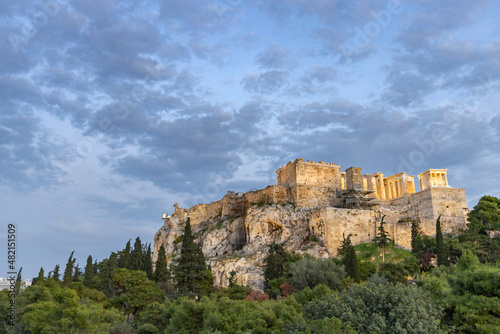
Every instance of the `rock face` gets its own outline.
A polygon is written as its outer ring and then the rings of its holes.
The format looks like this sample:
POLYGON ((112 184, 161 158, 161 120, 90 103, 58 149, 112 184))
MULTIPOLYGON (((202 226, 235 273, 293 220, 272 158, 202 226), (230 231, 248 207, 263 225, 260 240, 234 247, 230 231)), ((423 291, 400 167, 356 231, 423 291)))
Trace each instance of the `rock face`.
MULTIPOLYGON (((215 287, 227 287, 230 272, 234 270, 239 284, 250 286, 255 289, 263 290, 263 281, 264 259, 267 255, 268 249, 267 245, 273 242, 283 243, 286 250, 292 252, 307 253, 313 256, 326 258, 331 256, 322 241, 316 238, 312 241, 309 226, 311 210, 303 208, 296 208, 293 204, 281 205, 272 204, 260 206, 256 205, 251 206, 246 214, 236 217, 226 217, 218 216, 212 217, 201 223, 193 225, 193 233, 200 244, 215 277, 215 287)), ((166 220, 164 226, 155 234, 154 262, 161 244, 163 244, 169 261, 173 260, 179 253, 182 245, 180 241, 185 225, 185 220, 174 215, 166 220)))
POLYGON ((215 286, 227 287, 230 272, 234 270, 239 284, 248 285, 255 289, 263 289, 264 260, 268 252, 268 245, 273 242, 282 243, 287 251, 310 254, 315 257, 330 257, 335 256, 344 236, 350 234, 353 245, 371 241, 375 236, 382 217, 387 224, 386 230, 397 245, 403 248, 411 248, 411 223, 417 221, 424 234, 435 235, 435 221, 439 215, 444 233, 455 233, 466 227, 467 206, 464 189, 451 188, 447 183, 446 169, 433 169, 418 175, 421 191, 416 191, 414 177, 403 172, 389 177, 379 172, 371 174, 362 174, 361 168, 352 167, 342 172, 340 166, 332 163, 304 161, 298 158, 277 170, 277 184, 263 189, 244 193, 229 192, 221 200, 207 204, 200 204, 187 209, 174 205, 175 210, 171 217, 164 213, 164 225, 155 235, 153 258, 155 262, 160 245, 164 245, 169 263, 177 256, 181 248, 181 237, 189 217, 196 240, 200 244, 215 277, 215 286))

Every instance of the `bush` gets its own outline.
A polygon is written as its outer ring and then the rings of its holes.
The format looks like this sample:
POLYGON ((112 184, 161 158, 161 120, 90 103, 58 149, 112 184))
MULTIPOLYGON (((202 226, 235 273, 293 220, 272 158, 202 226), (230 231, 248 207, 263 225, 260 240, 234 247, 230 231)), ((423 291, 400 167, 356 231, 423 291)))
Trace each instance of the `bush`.
POLYGON ((349 325, 355 330, 361 333, 439 333, 441 310, 439 306, 435 305, 429 295, 422 288, 400 284, 375 284, 370 282, 362 285, 356 285, 338 294, 332 294, 308 304, 304 309, 304 317, 308 319, 339 318, 343 324, 349 325))
POLYGON ((297 290, 301 290, 307 287, 313 288, 318 284, 324 284, 331 289, 339 291, 343 289, 342 279, 346 276, 344 269, 340 266, 336 264, 331 260, 327 259, 322 259, 304 258, 290 265, 290 274, 292 278, 292 284, 297 290))

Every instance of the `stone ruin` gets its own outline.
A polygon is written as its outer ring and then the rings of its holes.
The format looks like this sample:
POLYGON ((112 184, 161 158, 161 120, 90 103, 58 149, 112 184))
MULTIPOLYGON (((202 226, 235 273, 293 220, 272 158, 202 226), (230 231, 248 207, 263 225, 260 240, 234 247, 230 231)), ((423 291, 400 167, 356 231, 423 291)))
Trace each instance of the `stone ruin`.
POLYGON ((173 216, 164 215, 164 225, 155 236, 154 261, 161 243, 165 246, 169 261, 179 252, 178 238, 183 232, 183 225, 188 217, 210 263, 219 286, 226 286, 229 271, 236 270, 239 274, 240 284, 246 283, 259 289, 262 285, 262 261, 267 250, 267 244, 273 242, 285 242, 287 250, 307 253, 319 257, 334 257, 344 237, 350 234, 353 245, 373 241, 382 217, 385 215, 386 229, 398 247, 411 249, 411 219, 418 222, 423 234, 434 236, 436 219, 440 216, 443 233, 456 233, 465 228, 468 209, 464 188, 451 188, 448 184, 446 169, 430 169, 418 175, 419 192, 413 176, 403 172, 386 177, 381 172, 362 174, 361 168, 352 167, 342 171, 340 165, 333 163, 306 161, 300 158, 286 164, 277 170, 276 184, 259 190, 240 193, 229 191, 221 200, 207 204, 199 204, 188 209, 180 208, 176 203, 173 216), (318 239, 318 243, 310 242, 318 239))

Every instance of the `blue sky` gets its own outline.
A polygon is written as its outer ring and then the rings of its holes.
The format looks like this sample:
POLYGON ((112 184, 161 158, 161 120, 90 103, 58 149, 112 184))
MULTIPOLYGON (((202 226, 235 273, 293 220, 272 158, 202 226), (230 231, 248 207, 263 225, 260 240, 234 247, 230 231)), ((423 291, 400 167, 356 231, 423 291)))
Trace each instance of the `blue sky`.
MULTIPOLYGON (((216 0, 120 1, 107 0, 51 1, 0 1, 0 209, 3 226, 12 221, 18 225, 18 262, 27 277, 35 276, 42 265, 47 272, 57 264, 64 266, 72 249, 81 267, 89 254, 98 260, 123 247, 127 240, 140 236, 144 242, 152 242, 164 211, 171 213, 175 202, 184 207, 219 200, 228 190, 243 191, 275 183, 275 170, 294 158, 340 163, 343 169, 353 166, 362 167, 365 173, 380 171, 388 176, 403 171, 416 175, 430 168, 448 168, 449 185, 465 188, 470 208, 483 194, 500 195, 500 118, 499 114, 500 50, 499 2, 489 1, 357 1, 295 0, 270 1, 216 0)), ((3 255, 1 272, 6 272, 6 259, 3 255)), ((6 241, 6 228, 0 235, 6 241)))

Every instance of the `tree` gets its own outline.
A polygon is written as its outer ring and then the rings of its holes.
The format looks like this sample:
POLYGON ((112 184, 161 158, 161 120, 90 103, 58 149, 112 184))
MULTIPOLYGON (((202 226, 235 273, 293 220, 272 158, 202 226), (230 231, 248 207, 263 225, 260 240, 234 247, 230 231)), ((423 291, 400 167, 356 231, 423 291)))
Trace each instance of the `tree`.
POLYGON ((412 253, 416 254, 420 254, 424 249, 423 250, 424 247, 422 237, 422 233, 420 229, 416 220, 411 220, 411 241, 412 253))
POLYGON ((270 281, 279 278, 283 274, 288 257, 284 249, 283 244, 278 244, 274 242, 269 245, 269 253, 264 260, 265 265, 264 276, 265 281, 264 284, 266 290, 270 288, 270 281))
POLYGON ((75 282, 79 282, 80 278, 81 278, 83 273, 82 272, 80 266, 79 268, 79 264, 77 264, 74 269, 74 272, 72 281, 75 282))
POLYGON ((141 238, 137 237, 134 244, 134 249, 132 250, 130 254, 130 258, 129 269, 134 270, 143 270, 144 266, 144 261, 143 256, 141 238))
POLYGON ((73 281, 73 271, 76 260, 77 259, 73 258, 74 251, 71 252, 73 253, 71 253, 67 263, 66 266, 63 278, 63 284, 66 286, 73 281))
POLYGON ((118 304, 121 309, 128 315, 131 314, 135 316, 139 311, 146 307, 150 302, 162 302, 163 294, 156 283, 147 279, 146 272, 129 270, 123 268, 115 269, 115 273, 113 277, 113 285, 115 297, 112 302, 118 304))
POLYGON ((345 256, 348 248, 352 246, 352 243, 350 238, 352 235, 353 234, 349 234, 347 237, 347 239, 343 233, 343 240, 341 246, 337 249, 338 255, 340 255, 343 259, 345 256))
POLYGON ((382 248, 382 252, 383 262, 385 262, 385 247, 392 241, 389 237, 389 233, 385 230, 384 226, 385 222, 384 221, 385 215, 384 215, 381 220, 379 227, 377 228, 378 232, 376 238, 375 236, 374 240, 378 245, 378 246, 382 248))
POLYGON ((155 270, 154 275, 155 281, 160 282, 167 282, 170 277, 169 272, 167 266, 166 253, 163 244, 161 244, 159 249, 157 259, 155 263, 155 270))
POLYGON ((113 286, 113 278, 116 268, 117 254, 113 252, 112 253, 109 258, 105 260, 100 264, 102 264, 101 279, 100 290, 108 297, 112 297, 114 293, 113 286))
POLYGON ((440 320, 442 312, 440 307, 434 304, 428 293, 420 288, 404 284, 377 284, 370 282, 364 284, 355 285, 337 294, 330 294, 325 297, 311 302, 304 307, 304 317, 309 320, 329 318, 338 318, 345 325, 349 325, 359 333, 406 333, 410 334, 429 333, 440 333, 440 320))
POLYGON ((125 268, 130 269, 129 266, 130 257, 131 245, 130 240, 127 241, 125 249, 124 249, 118 253, 117 267, 120 268, 125 268))
POLYGON ((177 290, 182 294, 189 294, 196 295, 209 293, 213 283, 213 277, 211 273, 210 268, 206 265, 205 258, 202 252, 201 246, 194 242, 194 238, 192 234, 190 220, 188 217, 186 224, 184 234, 182 237, 182 246, 179 257, 173 270, 174 272, 177 290))
POLYGON ((147 275, 148 279, 152 280, 153 279, 152 262, 152 258, 151 243, 149 243, 147 247, 147 249, 144 253, 143 271, 145 271, 147 275))
POLYGON ((356 252, 354 246, 351 245, 347 250, 347 252, 346 257, 344 261, 347 275, 351 277, 356 283, 360 283, 360 271, 357 257, 356 252))
POLYGON ((40 283, 44 281, 44 270, 42 266, 39 272, 37 277, 33 279, 32 284, 34 285, 40 283))
POLYGON ((60 281, 60 266, 58 265, 56 265, 53 271, 53 272, 52 276, 55 281, 58 282, 60 281))
POLYGON ((319 284, 323 284, 334 290, 343 290, 343 285, 342 281, 346 274, 343 268, 330 259, 325 259, 305 258, 290 264, 290 274, 292 278, 292 283, 295 288, 299 290, 303 290, 307 287, 312 288, 319 284))
POLYGON ((436 223, 436 244, 437 262, 438 266, 443 265, 449 265, 447 253, 445 248, 443 235, 441 229, 441 224, 440 219, 441 215, 439 215, 437 220, 436 223))
POLYGON ((83 284, 87 287, 93 287, 94 268, 93 264, 92 257, 90 254, 87 259, 87 261, 84 271, 85 269, 83 284))

